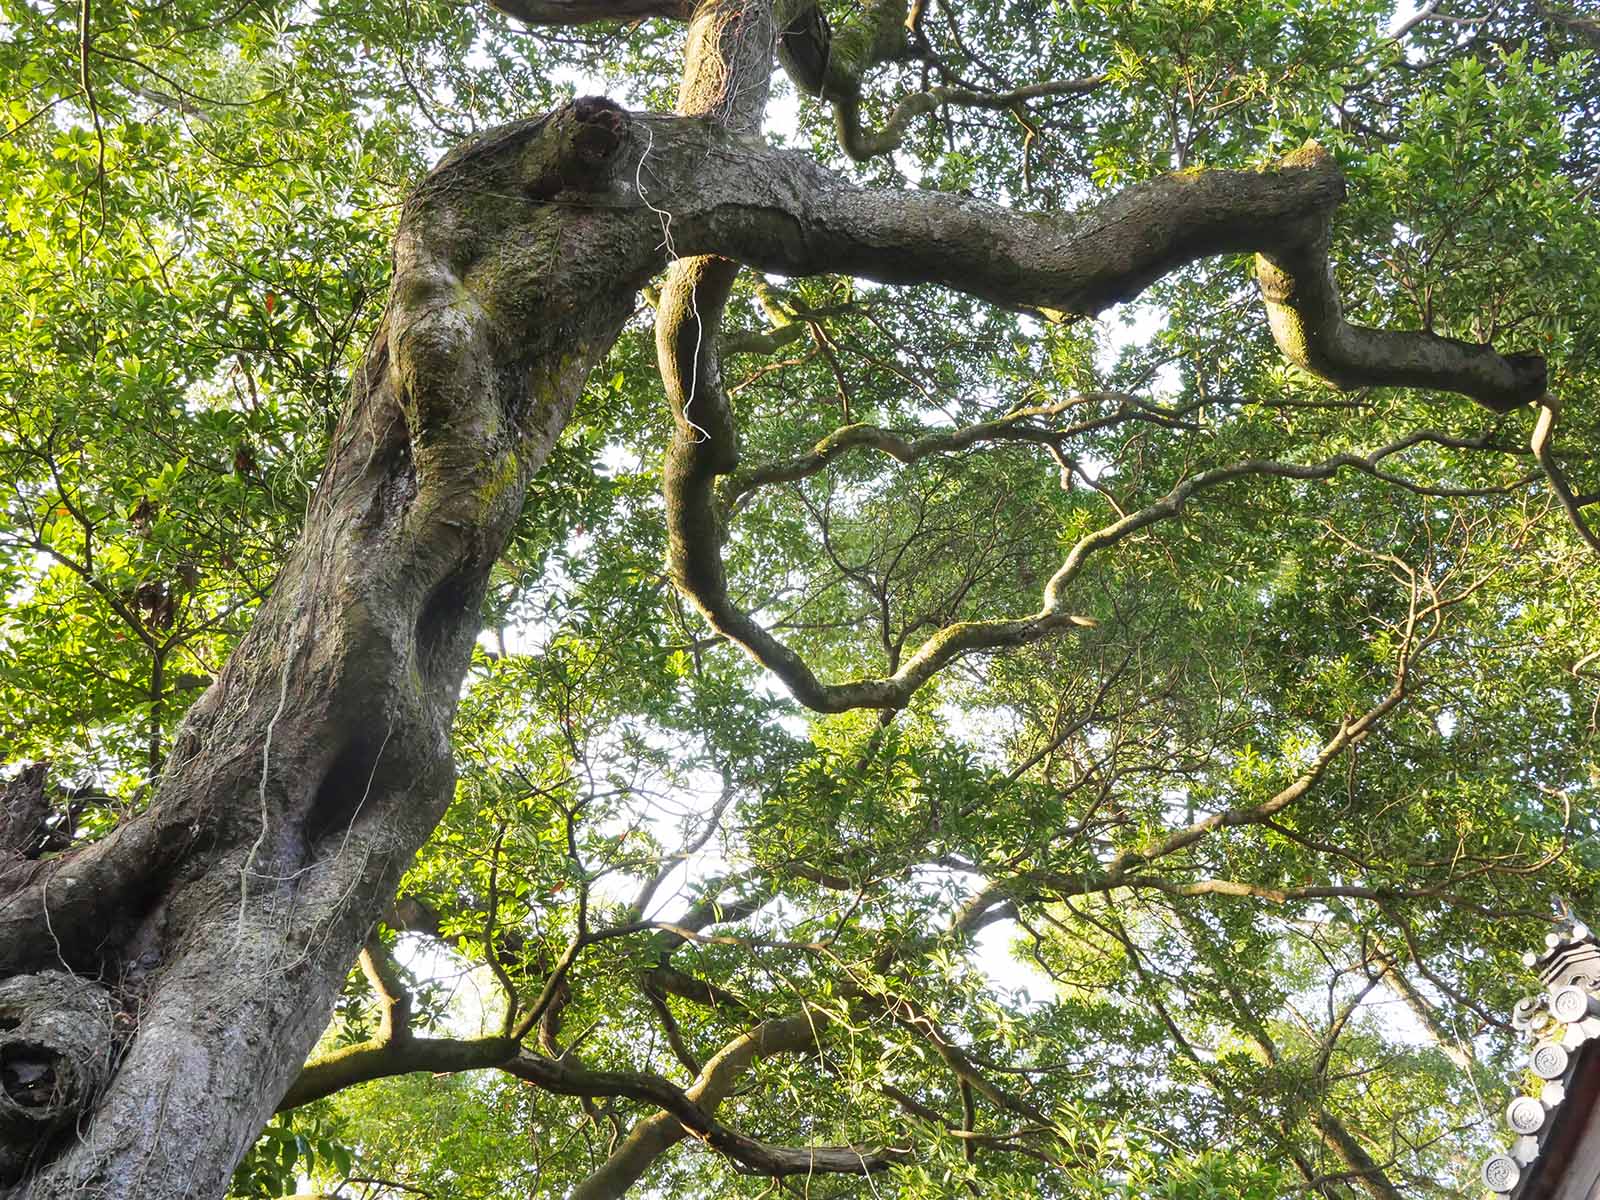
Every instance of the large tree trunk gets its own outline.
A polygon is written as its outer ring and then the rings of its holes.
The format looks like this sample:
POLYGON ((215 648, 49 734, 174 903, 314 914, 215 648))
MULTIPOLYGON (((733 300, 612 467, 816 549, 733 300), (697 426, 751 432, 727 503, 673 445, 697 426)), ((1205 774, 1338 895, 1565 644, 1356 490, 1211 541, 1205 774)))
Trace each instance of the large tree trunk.
POLYGON ((14 1125, 12 1194, 29 1197, 217 1197, 321 1033, 346 972, 406 866, 439 819, 453 789, 450 724, 478 625, 484 584, 520 510, 526 486, 566 423, 585 376, 614 340, 655 257, 649 236, 617 237, 616 220, 576 204, 622 143, 623 114, 596 100, 496 132, 452 154, 407 206, 400 227, 390 305, 356 381, 300 541, 254 625, 181 729, 151 811, 104 841, 60 862, 13 867, 0 920, 0 965, 15 985, 78 976, 79 1004, 113 1010, 126 1045, 108 1083, 105 1044, 91 1064, 80 1041, 34 1036, 34 1075, 93 1077, 74 1097, 82 1113, 52 1114, 50 1140, 36 1121, 14 1125))

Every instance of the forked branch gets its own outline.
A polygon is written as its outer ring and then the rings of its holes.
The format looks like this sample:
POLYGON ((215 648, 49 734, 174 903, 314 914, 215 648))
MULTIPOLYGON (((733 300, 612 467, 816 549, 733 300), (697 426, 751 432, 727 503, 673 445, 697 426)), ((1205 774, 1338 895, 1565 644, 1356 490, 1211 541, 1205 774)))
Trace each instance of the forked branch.
MULTIPOLYGON (((795 180, 794 207, 773 201, 789 191, 769 175, 758 201, 703 196, 704 237, 688 213, 684 225, 697 250, 713 248, 763 267, 793 274, 843 270, 884 280, 941 282, 1001 303, 1044 305, 1093 315, 1189 261, 1228 251, 1257 251, 1257 271, 1275 339, 1289 360, 1343 388, 1380 385, 1431 387, 1459 392, 1500 413, 1544 394, 1545 362, 1425 333, 1364 329, 1346 323, 1328 259, 1332 212, 1345 193, 1342 174, 1328 153, 1311 143, 1267 171, 1181 173, 1129 189, 1087 213, 1058 222, 933 193, 875 194, 840 186, 826 172, 795 180)), ((821 681, 802 658, 732 602, 720 549, 726 530, 715 483, 738 468, 738 426, 722 384, 716 336, 727 285, 721 277, 680 289, 677 303, 657 308, 657 356, 677 426, 664 469, 671 574, 714 628, 780 677, 797 700, 818 711, 900 707, 942 667, 963 654, 1025 644, 1090 620, 1069 610, 1068 589, 1091 555, 1177 514, 1193 495, 1249 475, 1322 480, 1346 468, 1376 473, 1381 460, 1425 439, 1419 435, 1363 455, 1340 455, 1317 465, 1246 461, 1196 474, 1156 502, 1080 539, 1046 588, 1039 610, 1022 617, 954 623, 935 632, 889 676, 832 684, 821 681)), ((882 431, 863 428, 842 432, 787 470, 805 475, 853 444, 871 444, 899 458, 914 452, 882 431)), ((1018 429, 1001 424, 971 437, 1018 436, 1018 429)), ((722 157, 737 159, 745 150, 725 146, 722 157)))
POLYGON ((724 1155, 742 1173, 773 1177, 832 1173, 859 1175, 882 1171, 909 1153, 895 1148, 838 1146, 792 1147, 774 1145, 744 1135, 718 1121, 713 1114, 741 1075, 759 1058, 814 1049, 827 1020, 823 1015, 807 1011, 765 1021, 732 1040, 707 1063, 693 1086, 686 1090, 651 1072, 602 1072, 527 1051, 510 1037, 467 1040, 420 1038, 386 1042, 369 1042, 336 1051, 309 1065, 279 1106, 279 1112, 292 1109, 355 1084, 410 1073, 497 1069, 553 1094, 597 1099, 612 1097, 644 1102, 661 1110, 658 1117, 646 1118, 603 1169, 576 1194, 589 1197, 620 1195, 663 1150, 688 1135, 724 1155))
MULTIPOLYGON (((694 486, 681 475, 667 474, 669 521, 697 520, 706 536, 683 537, 684 526, 670 523, 669 553, 674 576, 713 627, 746 650, 760 664, 778 676, 798 700, 817 711, 836 712, 854 708, 900 709, 942 667, 962 655, 1030 643, 1069 627, 1092 627, 1096 621, 1070 610, 1070 589, 1092 556, 1152 526, 1179 516, 1191 498, 1249 476, 1313 481, 1329 479, 1345 469, 1378 475, 1382 461, 1430 439, 1428 433, 1415 433, 1363 455, 1341 454, 1311 465, 1249 460, 1201 472, 1177 484, 1164 497, 1078 539, 1045 587, 1040 609, 1023 617, 955 623, 936 631, 890 676, 833 684, 822 682, 803 659, 736 605, 730 596, 720 549, 720 513, 708 486, 694 486)), ((1340 740, 1327 752, 1333 756, 1346 744, 1340 740)), ((1346 738, 1360 735, 1354 727, 1340 735, 1346 738)), ((687 444, 694 450, 712 440, 687 444)))

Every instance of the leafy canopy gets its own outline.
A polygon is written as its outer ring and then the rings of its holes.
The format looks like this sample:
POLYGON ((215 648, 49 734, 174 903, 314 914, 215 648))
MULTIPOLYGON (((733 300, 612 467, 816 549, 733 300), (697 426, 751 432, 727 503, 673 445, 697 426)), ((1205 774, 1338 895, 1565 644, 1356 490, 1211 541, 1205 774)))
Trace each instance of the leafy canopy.
MULTIPOLYGON (((654 1073, 682 1087, 756 1022, 807 1013, 811 1044, 752 1061, 717 1118, 763 1141, 908 1149, 886 1175, 817 1177, 806 1195, 1128 1197, 1458 1195, 1490 1141, 1514 1044, 1503 1023, 1553 895, 1594 897, 1599 567, 1528 453, 1529 411, 1494 416, 1455 397, 1394 388, 1338 393, 1285 365, 1270 343, 1245 263, 1223 258, 1180 271, 1099 322, 1062 323, 929 289, 744 274, 729 312, 724 353, 749 467, 796 458, 848 423, 928 437, 1038 407, 1037 435, 897 461, 866 449, 738 498, 724 551, 738 600, 831 679, 890 672, 938 626, 1030 611, 1067 546, 1208 468, 1253 459, 1305 464, 1418 438, 1381 467, 1316 482, 1239 479, 1093 560, 1081 583, 1094 627, 950 667, 897 715, 811 716, 708 628, 667 583, 659 466, 668 435, 646 304, 590 384, 497 571, 455 733, 459 791, 371 949, 409 993, 416 1033, 470 1039, 547 1000, 532 1040, 594 1071, 654 1073), (589 934, 644 921, 673 924, 585 942, 589 934)), ((671 106, 683 29, 663 19, 541 30, 463 3, 64 4, 0 2, 0 343, 0 744, 9 763, 48 760, 59 787, 55 828, 93 837, 145 803, 178 717, 221 666, 294 539, 352 368, 383 305, 397 205, 439 153, 465 136, 598 87, 634 107, 671 106)), ((894 153, 850 164, 826 106, 779 83, 770 134, 874 185, 968 191, 1041 211, 1065 210, 1160 172, 1255 166, 1315 137, 1349 177, 1333 253, 1352 320, 1543 352, 1564 408, 1553 451, 1586 506, 1599 486, 1600 99, 1593 18, 1529 2, 1481 13, 1436 3, 1399 35, 1388 4, 984 0, 928 8, 919 52, 865 73, 860 120, 876 129, 903 96, 937 84, 997 94, 1037 81, 1102 77, 1087 90, 996 105, 933 104, 894 153)), ((237 1174, 237 1194, 444 1195, 567 1194, 656 1110, 631 1098, 560 1095, 500 1073, 382 1079, 280 1117, 237 1174)), ((641 1189, 672 1197, 774 1194, 717 1153, 679 1147, 654 1159, 641 1189)), ((355 971, 323 1049, 377 1037, 381 995, 355 971)), ((864 10, 829 0, 825 12, 841 37, 864 10)))

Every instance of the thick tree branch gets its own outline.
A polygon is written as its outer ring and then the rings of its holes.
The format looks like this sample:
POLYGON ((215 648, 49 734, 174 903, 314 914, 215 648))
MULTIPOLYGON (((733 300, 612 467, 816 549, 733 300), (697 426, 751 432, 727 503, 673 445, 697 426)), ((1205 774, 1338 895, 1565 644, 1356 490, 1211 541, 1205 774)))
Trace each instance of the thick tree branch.
MULTIPOLYGON (((770 1145, 742 1135, 717 1122, 686 1092, 653 1074, 590 1071, 525 1053, 504 1065, 507 1072, 556 1094, 624 1097, 654 1104, 677 1119, 690 1134, 730 1159, 741 1172, 772 1177, 829 1173, 861 1175, 880 1171, 905 1158, 908 1152, 891 1148, 823 1147, 790 1148, 770 1145)), ((732 1054, 756 1056, 760 1033, 756 1045, 745 1051, 734 1045, 732 1054)), ((811 1034, 805 1015, 791 1019, 806 1026, 805 1037, 811 1034)), ((706 1066, 708 1072, 718 1068, 715 1060, 706 1066)))
MULTIPOLYGON (((1232 250, 1260 250, 1258 267, 1275 335, 1288 357, 1344 387, 1384 383, 1457 389, 1498 412, 1543 394, 1544 361, 1417 333, 1362 330, 1344 323, 1327 256, 1331 212, 1343 195, 1343 177, 1328 154, 1309 146, 1268 171, 1184 173, 1135 187, 1085 214, 1058 223, 944 195, 875 195, 844 187, 813 165, 728 142, 701 151, 727 166, 723 187, 701 183, 672 227, 681 232, 680 248, 715 249, 762 267, 791 274, 843 270, 891 282, 938 281, 999 302, 1092 313, 1129 296, 1186 261, 1232 250)), ((1052 581, 1039 612, 1016 620, 966 623, 939 631, 888 678, 827 686, 801 659, 731 603, 720 555, 723 517, 714 498, 714 481, 738 467, 737 427, 721 381, 715 335, 732 270, 702 262, 658 311, 658 354, 678 425, 664 472, 672 575, 713 625, 781 678, 800 701, 821 711, 899 707, 942 666, 961 654, 1033 641, 1081 620, 1064 609, 1064 590, 1088 554, 1175 514, 1191 492, 1244 473, 1318 479, 1343 465, 1373 469, 1377 461, 1349 456, 1318 469, 1247 463, 1197 476, 1160 502, 1084 540, 1052 581)), ((675 149, 664 153, 663 178, 674 176, 675 149)))
POLYGON ((693 0, 488 0, 491 7, 530 26, 566 26, 615 21, 634 21, 654 17, 687 20, 694 9, 693 0))
POLYGON ((509 540, 526 489, 567 420, 583 380, 632 312, 636 281, 619 262, 646 262, 651 242, 615 247, 616 221, 550 206, 551 196, 608 187, 627 122, 616 106, 592 101, 495 131, 449 155, 408 201, 397 230, 390 301, 339 421, 300 539, 223 670, 183 721, 150 808, 95 845, 4 885, 0 961, 55 956, 114 974, 137 963, 150 975, 137 1030, 80 1134, 36 1168, 35 1195, 137 1196, 152 1179, 183 1179, 193 1194, 222 1195, 232 1168, 294 1081, 384 903, 453 795, 449 732, 491 568, 509 540), (552 274, 548 249, 558 240, 571 261, 552 274), (607 238, 604 252, 590 252, 590 237, 607 238))
POLYGON ((1473 1074, 1474 1062, 1471 1042, 1455 1035, 1441 1020, 1439 1010, 1435 1003, 1423 994, 1400 967, 1399 960, 1380 948, 1379 952, 1386 967, 1385 979, 1440 1049, 1457 1069, 1470 1078, 1473 1074))
POLYGON ((93 971, 109 931, 119 930, 141 914, 148 898, 160 888, 168 871, 195 845, 195 827, 185 816, 164 821, 154 813, 119 827, 101 839, 53 859, 17 861, 0 872, 0 972, 11 973, 62 962, 93 971))
POLYGON ((1319 1104, 1311 1116, 1311 1121, 1324 1142, 1345 1167, 1356 1184, 1374 1200, 1403 1200, 1403 1195, 1389 1178, 1386 1172, 1344 1122, 1326 1104, 1319 1104))
POLYGON ((469 1040, 414 1038, 398 1041, 373 1040, 334 1050, 307 1064, 278 1105, 277 1112, 288 1111, 356 1085, 398 1075, 419 1072, 439 1074, 503 1066, 519 1053, 520 1047, 513 1039, 499 1037, 469 1040))
MULTIPOLYGON (((707 1064, 693 1087, 686 1091, 649 1072, 600 1072, 522 1050, 511 1038, 489 1038, 473 1040, 421 1039, 387 1043, 370 1042, 336 1051, 308 1066, 280 1104, 279 1111, 287 1111, 356 1084, 423 1070, 435 1073, 496 1068, 554 1094, 594 1099, 614 1096, 652 1104, 686 1133, 726 1156, 743 1173, 774 1177, 822 1173, 867 1174, 882 1170, 906 1157, 907 1151, 874 1147, 782 1147, 752 1139, 718 1122, 711 1113, 731 1089, 738 1076, 757 1058, 811 1048, 826 1019, 807 1012, 765 1022, 728 1044, 707 1064)), ((654 1142, 641 1136, 637 1143, 640 1157, 654 1142)), ((582 1195, 621 1195, 620 1191, 590 1190, 582 1195)), ((631 1157, 616 1171, 619 1177, 636 1161, 631 1157)), ((638 1164, 642 1168, 661 1151, 656 1150, 638 1164)))
POLYGON ((862 191, 799 155, 769 149, 706 127, 635 117, 644 159, 638 173, 653 206, 673 214, 672 234, 679 253, 718 253, 781 274, 847 273, 888 283, 936 282, 1003 305, 1043 307, 1088 316, 1136 296, 1148 285, 1186 263, 1218 254, 1256 252, 1280 349, 1337 386, 1411 386, 1461 392, 1496 412, 1532 402, 1544 393, 1544 364, 1537 355, 1500 356, 1493 349, 1424 333, 1373 330, 1347 325, 1328 270, 1330 216, 1344 195, 1344 178, 1331 156, 1313 144, 1259 171, 1203 171, 1174 174, 1131 187, 1102 204, 1070 216, 1046 217, 943 193, 862 191))
MULTIPOLYGON (((1426 332, 1363 329, 1346 323, 1329 256, 1331 224, 1324 213, 1302 220, 1296 233, 1279 244, 1258 246, 1256 271, 1274 337, 1281 352, 1295 364, 1345 389, 1367 386, 1405 386, 1458 391, 1497 413, 1530 404, 1544 393, 1545 361, 1536 354, 1500 355, 1489 345, 1468 343, 1426 332)), ((1299 161, 1313 167, 1330 162, 1326 152, 1312 145, 1285 159, 1285 166, 1299 161)))

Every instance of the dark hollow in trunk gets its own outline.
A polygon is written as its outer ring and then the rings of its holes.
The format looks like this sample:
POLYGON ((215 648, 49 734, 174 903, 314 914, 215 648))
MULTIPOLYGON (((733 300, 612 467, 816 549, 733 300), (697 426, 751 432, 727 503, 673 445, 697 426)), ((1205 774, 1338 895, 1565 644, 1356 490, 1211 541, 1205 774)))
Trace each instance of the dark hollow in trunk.
POLYGON ((95 1101, 111 1074, 117 1053, 115 1006, 110 994, 94 984, 62 971, 47 971, 0 981, 0 1184, 11 1185, 53 1151, 95 1101))

